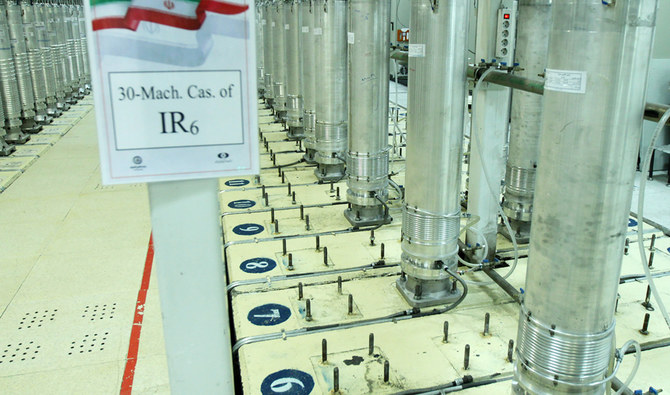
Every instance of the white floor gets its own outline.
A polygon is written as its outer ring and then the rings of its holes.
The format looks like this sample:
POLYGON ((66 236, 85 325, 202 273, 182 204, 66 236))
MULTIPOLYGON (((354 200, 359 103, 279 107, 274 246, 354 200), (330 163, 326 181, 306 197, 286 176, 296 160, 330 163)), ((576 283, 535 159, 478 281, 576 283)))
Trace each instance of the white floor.
MULTIPOLYGON (((101 186, 94 111, 90 112, 50 148, 46 146, 39 158, 0 195, 0 381, 0 394, 48 393, 53 394, 106 394, 119 393, 125 367, 136 302, 144 267, 150 233, 147 193, 144 185, 105 187, 101 186)), ((152 277, 148 294, 132 393, 169 393, 166 363, 156 281, 152 277)), ((0 171, 0 178, 11 173, 0 171)))

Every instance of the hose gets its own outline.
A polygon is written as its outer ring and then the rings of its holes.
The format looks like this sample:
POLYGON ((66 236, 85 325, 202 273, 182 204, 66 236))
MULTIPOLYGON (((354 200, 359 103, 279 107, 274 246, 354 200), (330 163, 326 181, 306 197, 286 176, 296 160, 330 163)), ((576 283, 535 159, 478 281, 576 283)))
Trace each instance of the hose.
POLYGON ((663 128, 670 117, 670 109, 668 109, 659 120, 654 132, 644 159, 643 166, 640 176, 640 182, 638 200, 638 210, 637 215, 638 219, 638 227, 637 231, 639 251, 644 272, 656 302, 665 320, 667 326, 670 328, 670 318, 652 277, 647 261, 643 239, 643 232, 644 218, 643 213, 646 182, 646 175, 650 166, 651 158, 656 142, 663 128))
MULTIPOLYGON (((627 351, 631 346, 634 347, 635 351, 636 360, 632 370, 627 379, 615 394, 616 395, 621 395, 625 389, 629 386, 633 379, 636 374, 640 364, 641 358, 641 350, 640 346, 638 342, 634 340, 628 340, 617 353, 621 356, 617 358, 623 359, 623 358, 627 351)), ((612 378, 615 377, 613 373, 612 378)))
MULTIPOLYGON (((508 219, 499 202, 499 197, 495 192, 492 186, 488 171, 482 159, 479 135, 473 129, 470 136, 474 135, 478 153, 482 162, 482 167, 488 188, 491 194, 498 203, 496 207, 503 221, 512 241, 514 250, 514 260, 510 269, 503 277, 503 279, 507 279, 515 270, 517 266, 519 254, 517 242, 508 219)), ((481 84, 477 83, 473 91, 472 111, 474 115, 475 103, 475 97, 479 92, 481 84)), ((495 282, 491 281, 479 282, 473 281, 469 281, 470 284, 485 286, 495 284, 495 282)), ((496 71, 494 68, 488 68, 481 76, 478 81, 483 82, 490 72, 496 71)))

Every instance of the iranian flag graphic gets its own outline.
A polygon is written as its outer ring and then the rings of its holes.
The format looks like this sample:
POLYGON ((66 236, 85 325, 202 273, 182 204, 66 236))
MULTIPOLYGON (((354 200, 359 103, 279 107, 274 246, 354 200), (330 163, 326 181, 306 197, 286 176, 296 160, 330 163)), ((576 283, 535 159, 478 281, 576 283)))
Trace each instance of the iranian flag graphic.
POLYGON ((93 32, 105 29, 128 29, 133 31, 137 30, 140 22, 145 21, 187 30, 199 30, 206 18, 206 11, 226 15, 234 15, 243 13, 248 9, 248 5, 231 3, 226 1, 211 0, 95 0, 90 0, 91 6, 92 26, 93 32))

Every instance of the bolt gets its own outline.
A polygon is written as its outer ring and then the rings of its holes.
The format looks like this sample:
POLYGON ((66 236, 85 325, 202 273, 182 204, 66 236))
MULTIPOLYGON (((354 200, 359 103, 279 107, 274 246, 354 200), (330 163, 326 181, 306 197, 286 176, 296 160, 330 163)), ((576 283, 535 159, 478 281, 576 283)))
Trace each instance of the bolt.
POLYGON ((375 334, 371 333, 369 335, 368 353, 371 357, 374 353, 374 335, 375 334))
POLYGON ((380 257, 383 261, 385 258, 385 247, 384 243, 381 243, 380 246, 381 251, 380 253, 380 257))
POLYGON ((339 391, 339 371, 338 367, 335 367, 333 371, 333 391, 334 393, 338 393, 339 391))
POLYGON ((464 369, 467 370, 469 369, 470 349, 470 345, 468 344, 465 345, 464 360, 464 369))
POLYGON ((287 252, 287 241, 286 239, 282 239, 282 255, 285 256, 286 256, 287 252))
POLYGON ((305 215, 305 221, 306 225, 305 228, 307 231, 311 230, 310 226, 309 215, 305 215))
POLYGON ((654 234, 652 234, 649 250, 652 251, 653 251, 655 247, 656 235, 654 234))
POLYGON ((510 339, 508 345, 507 358, 508 362, 512 363, 513 361, 513 360, 514 340, 510 339))
POLYGON ((320 248, 320 236, 317 235, 315 238, 315 245, 317 252, 320 248))
POLYGON ((300 220, 304 220, 304 205, 301 204, 300 207, 300 220))
POLYGON ((287 187, 288 191, 287 196, 291 196, 292 194, 291 185, 290 181, 287 185, 288 189, 287 187))
POLYGON ((388 360, 385 360, 384 365, 384 370, 383 377, 384 383, 388 383, 390 374, 390 364, 388 360))
POLYGON ((348 296, 348 314, 351 315, 353 314, 353 296, 354 295, 350 294, 348 296))
POLYGON ((292 204, 294 204, 295 206, 296 202, 296 194, 294 190, 292 193, 292 204))
POLYGON ((305 317, 306 321, 312 321, 311 307, 311 303, 310 299, 306 299, 306 305, 305 307, 306 315, 305 317))
MULTIPOLYGON (((274 166, 276 166, 276 155, 272 154, 271 153, 271 158, 274 166)), ((282 174, 282 181, 283 179, 283 172, 282 174)))
POLYGON ((330 191, 328 192, 332 193, 335 192, 334 186, 334 182, 330 182, 330 191))
POLYGON ((650 302, 651 290, 650 286, 648 285, 647 287, 645 299, 643 303, 640 304, 647 309, 649 311, 653 311, 654 309, 650 302))
POLYGON ((650 315, 649 313, 645 313, 642 329, 639 330, 639 332, 643 335, 648 335, 648 327, 649 323, 650 315))
POLYGON ((303 298, 303 284, 304 283, 300 282, 298 284, 298 300, 302 300, 303 298))
POLYGON ((282 168, 278 168, 278 176, 282 177, 282 173, 283 173, 281 169, 282 168))
POLYGON ((289 253, 288 256, 288 270, 292 270, 294 269, 293 264, 293 258, 292 253, 289 253))
POLYGON ((420 283, 417 283, 415 287, 415 299, 420 300, 422 296, 422 287, 420 283))
POLYGON ((280 174, 281 172, 281 182, 282 184, 285 183, 285 172, 281 171, 280 174))
POLYGON ((370 246, 374 246, 375 244, 375 237, 374 230, 371 230, 370 235, 370 246))
POLYGON ((327 361, 327 341, 324 337, 324 339, 322 339, 322 363, 326 363, 327 361))
POLYGON ((269 196, 267 192, 266 194, 265 192, 264 197, 265 206, 269 206, 269 200, 268 202, 269 196))
POLYGON ((629 251, 629 246, 630 242, 629 238, 627 238, 625 239, 624 250, 624 255, 628 255, 629 251))
POLYGON ((327 247, 324 246, 323 249, 323 261, 325 266, 328 266, 328 252, 327 247))
POLYGON ((362 220, 361 219, 360 215, 360 211, 358 210, 356 211, 356 215, 355 219, 358 221, 362 220))
POLYGON ((650 251, 648 263, 648 268, 652 269, 653 262, 654 258, 655 250, 651 250, 653 251, 650 251))
POLYGON ((337 187, 336 190, 336 197, 335 199, 339 201, 341 199, 340 196, 340 187, 337 187))
POLYGON ((340 276, 338 276, 337 282, 338 290, 338 294, 342 294, 342 277, 340 276))
POLYGON ((620 294, 617 293, 617 295, 615 303, 615 313, 618 312, 618 306, 620 298, 620 294))
POLYGON ((270 212, 271 220, 270 222, 273 223, 275 222, 275 209, 273 208, 272 207, 270 212))
POLYGON ((275 227, 275 234, 279 234, 280 233, 279 230, 278 219, 275 219, 274 223, 275 227))
POLYGON ((484 326, 484 330, 483 335, 485 336, 489 335, 489 329, 490 317, 490 313, 487 312, 485 315, 484 326))
POLYGON ((265 185, 262 185, 261 188, 262 196, 265 196, 266 190, 265 185))
POLYGON ((445 321, 443 325, 443 341, 444 343, 448 343, 448 339, 449 323, 448 321, 445 321))

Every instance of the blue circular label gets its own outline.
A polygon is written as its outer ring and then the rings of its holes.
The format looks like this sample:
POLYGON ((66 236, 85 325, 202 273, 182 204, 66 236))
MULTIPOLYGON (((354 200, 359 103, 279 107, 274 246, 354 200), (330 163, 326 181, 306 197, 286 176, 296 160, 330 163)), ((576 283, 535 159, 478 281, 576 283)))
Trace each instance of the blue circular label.
POLYGON ((670 247, 668 248, 667 249, 668 253, 670 253, 670 247))
POLYGON ((638 223, 635 219, 629 218, 628 227, 633 227, 637 225, 638 225, 638 223))
POLYGON ((245 179, 232 179, 234 180, 229 180, 224 183, 226 186, 235 187, 239 187, 247 185, 251 182, 250 181, 245 179))
POLYGON ((246 209, 255 206, 256 202, 252 200, 244 199, 240 200, 237 200, 229 202, 228 205, 229 208, 238 209, 246 209))
POLYGON ((268 395, 286 394, 294 395, 307 395, 314 389, 314 381, 311 375, 299 370, 293 369, 284 369, 268 375, 263 381, 261 385, 261 395, 268 395))
POLYGON ((262 225, 251 223, 247 223, 245 224, 238 225, 233 228, 233 232, 238 235, 249 236, 258 234, 264 231, 264 227, 262 225))
POLYGON ((248 314, 247 319, 253 324, 260 326, 273 326, 284 322, 291 316, 291 312, 289 308, 280 304, 270 303, 253 308, 248 314))
POLYGON ((276 261, 269 258, 259 258, 246 259, 240 266, 241 270, 247 273, 264 273, 273 270, 277 265, 276 261))

